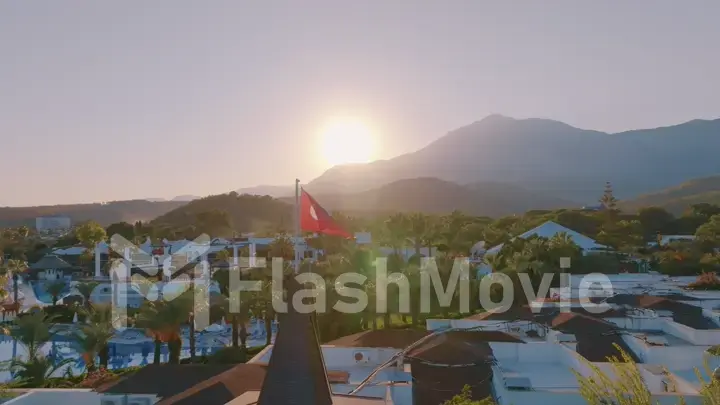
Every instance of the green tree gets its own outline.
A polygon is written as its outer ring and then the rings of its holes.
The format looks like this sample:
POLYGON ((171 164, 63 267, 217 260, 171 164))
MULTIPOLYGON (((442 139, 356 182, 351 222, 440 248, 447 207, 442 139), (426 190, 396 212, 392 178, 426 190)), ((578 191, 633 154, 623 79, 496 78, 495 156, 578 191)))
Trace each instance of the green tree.
POLYGON ((221 236, 231 236, 233 232, 232 229, 232 221, 229 214, 225 211, 214 209, 213 210, 202 212, 196 214, 196 232, 203 233, 216 237, 221 236))
POLYGON ((660 207, 645 207, 638 210, 638 219, 642 226, 644 235, 645 238, 649 238, 659 233, 669 233, 673 232, 672 226, 675 220, 673 214, 660 207))
POLYGON ((51 295, 52 299, 52 303, 55 307, 59 299, 59 297, 63 292, 65 288, 65 283, 61 281, 56 281, 48 284, 45 288, 47 293, 51 295))
POLYGON ((630 356, 617 346, 621 353, 621 358, 611 359, 611 373, 604 372, 594 364, 585 359, 585 363, 592 371, 591 375, 585 376, 573 370, 580 385, 580 393, 589 405, 605 405, 609 403, 620 405, 654 405, 651 393, 647 387, 639 369, 630 356))
POLYGON ((14 358, 11 360, 9 368, 14 377, 14 386, 23 386, 35 388, 48 388, 52 375, 62 368, 72 363, 75 359, 66 359, 56 362, 52 359, 38 352, 35 356, 31 356, 26 359, 14 358))
POLYGON ((94 281, 88 282, 82 282, 76 285, 77 291, 83 296, 84 300, 84 306, 87 310, 91 310, 91 296, 96 287, 100 284, 94 281))
POLYGON ((159 350, 163 342, 167 343, 169 352, 169 362, 172 364, 179 364, 182 343, 180 335, 180 331, 181 325, 185 324, 190 317, 192 306, 191 300, 186 298, 186 294, 169 301, 165 301, 147 302, 141 309, 138 319, 138 323, 147 329, 155 341, 156 347, 155 358, 155 362, 159 364, 159 350))
POLYGON ((411 214, 407 219, 408 227, 408 232, 411 239, 414 245, 415 251, 415 256, 420 256, 421 247, 428 231, 428 219, 426 215, 420 212, 411 214))
POLYGON ((27 263, 21 260, 13 259, 7 261, 6 266, 7 272, 11 275, 13 283, 13 302, 18 303, 18 279, 20 274, 26 270, 28 266, 27 263))
POLYGON ((613 190, 611 183, 609 182, 610 181, 606 182, 604 191, 602 196, 599 200, 599 202, 603 208, 607 211, 612 211, 616 210, 617 204, 617 199, 614 197, 613 190))
POLYGON ((88 372, 95 371, 95 360, 99 355, 100 361, 100 367, 107 368, 109 356, 109 349, 108 345, 110 340, 114 335, 115 331, 113 327, 112 310, 111 306, 107 304, 95 304, 87 307, 83 312, 87 322, 81 326, 75 337, 77 341, 82 349, 82 355, 87 367, 88 372))
POLYGON ((697 230, 695 235, 698 241, 708 244, 709 246, 716 247, 720 246, 720 214, 711 216, 708 222, 700 226, 697 230))
POLYGON ((26 348, 29 360, 35 358, 39 355, 39 349, 45 344, 50 341, 54 335, 51 331, 56 317, 52 316, 47 316, 41 309, 36 309, 15 319, 15 327, 9 330, 10 337, 11 336, 26 348))
POLYGON ((136 229, 134 225, 126 222, 117 222, 119 223, 114 223, 108 226, 105 233, 111 237, 116 234, 121 236, 128 240, 132 241, 136 235, 136 229))
POLYGON ((279 235, 270 243, 269 249, 271 257, 276 258, 282 258, 285 260, 293 260, 295 252, 294 251, 294 244, 292 239, 286 235, 279 235))
POLYGON ((449 400, 445 401, 442 405, 492 405, 496 403, 490 397, 480 400, 472 400, 472 391, 470 385, 465 385, 461 392, 449 400))
POLYGON ((100 225, 93 221, 88 221, 79 226, 75 230, 75 234, 79 241, 88 249, 94 249, 97 244, 105 240, 107 236, 105 229, 100 225))
POLYGON ((385 222, 385 235, 386 239, 385 241, 393 250, 396 255, 399 255, 400 249, 404 246, 409 234, 408 228, 408 218, 402 213, 396 213, 389 217, 385 222))

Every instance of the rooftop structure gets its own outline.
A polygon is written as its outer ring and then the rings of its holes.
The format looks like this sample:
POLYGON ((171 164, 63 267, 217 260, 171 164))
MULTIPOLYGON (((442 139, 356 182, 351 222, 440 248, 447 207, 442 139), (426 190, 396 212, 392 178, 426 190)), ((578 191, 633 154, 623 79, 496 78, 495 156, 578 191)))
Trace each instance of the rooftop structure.
MULTIPOLYGON (((576 244, 585 252, 596 251, 604 251, 608 249, 607 247, 598 243, 593 239, 579 233, 556 223, 551 221, 549 221, 516 237, 524 239, 534 235, 541 237, 550 238, 559 233, 567 233, 570 238, 576 244)), ((503 244, 488 249, 485 253, 487 255, 497 254, 502 248, 503 244)))

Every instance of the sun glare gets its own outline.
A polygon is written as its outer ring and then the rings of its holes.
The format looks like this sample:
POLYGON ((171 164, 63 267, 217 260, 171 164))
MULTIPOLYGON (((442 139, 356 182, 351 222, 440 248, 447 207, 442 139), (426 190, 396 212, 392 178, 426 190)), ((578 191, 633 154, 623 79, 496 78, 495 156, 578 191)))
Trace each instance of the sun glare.
POLYGON ((323 156, 330 165, 334 165, 350 163, 361 163, 368 162, 374 158, 374 143, 373 134, 370 128, 362 122, 356 119, 348 118, 334 120, 328 123, 321 131, 321 143, 323 156))

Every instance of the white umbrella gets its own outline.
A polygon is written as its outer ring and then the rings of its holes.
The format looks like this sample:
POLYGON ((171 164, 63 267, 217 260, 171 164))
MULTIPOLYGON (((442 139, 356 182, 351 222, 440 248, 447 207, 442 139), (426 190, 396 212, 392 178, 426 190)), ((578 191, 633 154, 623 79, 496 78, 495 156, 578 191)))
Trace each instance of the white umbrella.
POLYGON ((73 317, 73 324, 77 324, 78 322, 78 314, 76 311, 73 317))

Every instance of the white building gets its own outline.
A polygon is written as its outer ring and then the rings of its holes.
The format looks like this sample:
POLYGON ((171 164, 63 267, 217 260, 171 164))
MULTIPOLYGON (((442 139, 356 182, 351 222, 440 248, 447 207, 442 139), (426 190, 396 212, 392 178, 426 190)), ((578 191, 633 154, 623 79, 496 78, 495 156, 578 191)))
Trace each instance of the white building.
MULTIPOLYGON (((608 247, 598 243, 593 239, 556 223, 551 221, 548 221, 539 226, 528 231, 516 237, 525 239, 534 235, 546 238, 550 238, 561 232, 567 233, 570 239, 581 248, 584 254, 600 251, 606 251, 608 247)), ((498 253, 503 248, 503 243, 487 250, 484 254, 489 255, 498 253)))
POLYGON ((35 223, 36 221, 36 230, 40 233, 55 232, 69 230, 71 227, 71 218, 64 216, 47 216, 45 217, 37 217, 35 223))
POLYGON ((695 240, 695 235, 661 235, 658 241, 649 242, 648 245, 651 246, 658 246, 656 245, 664 246, 670 243, 675 242, 691 242, 695 240))

